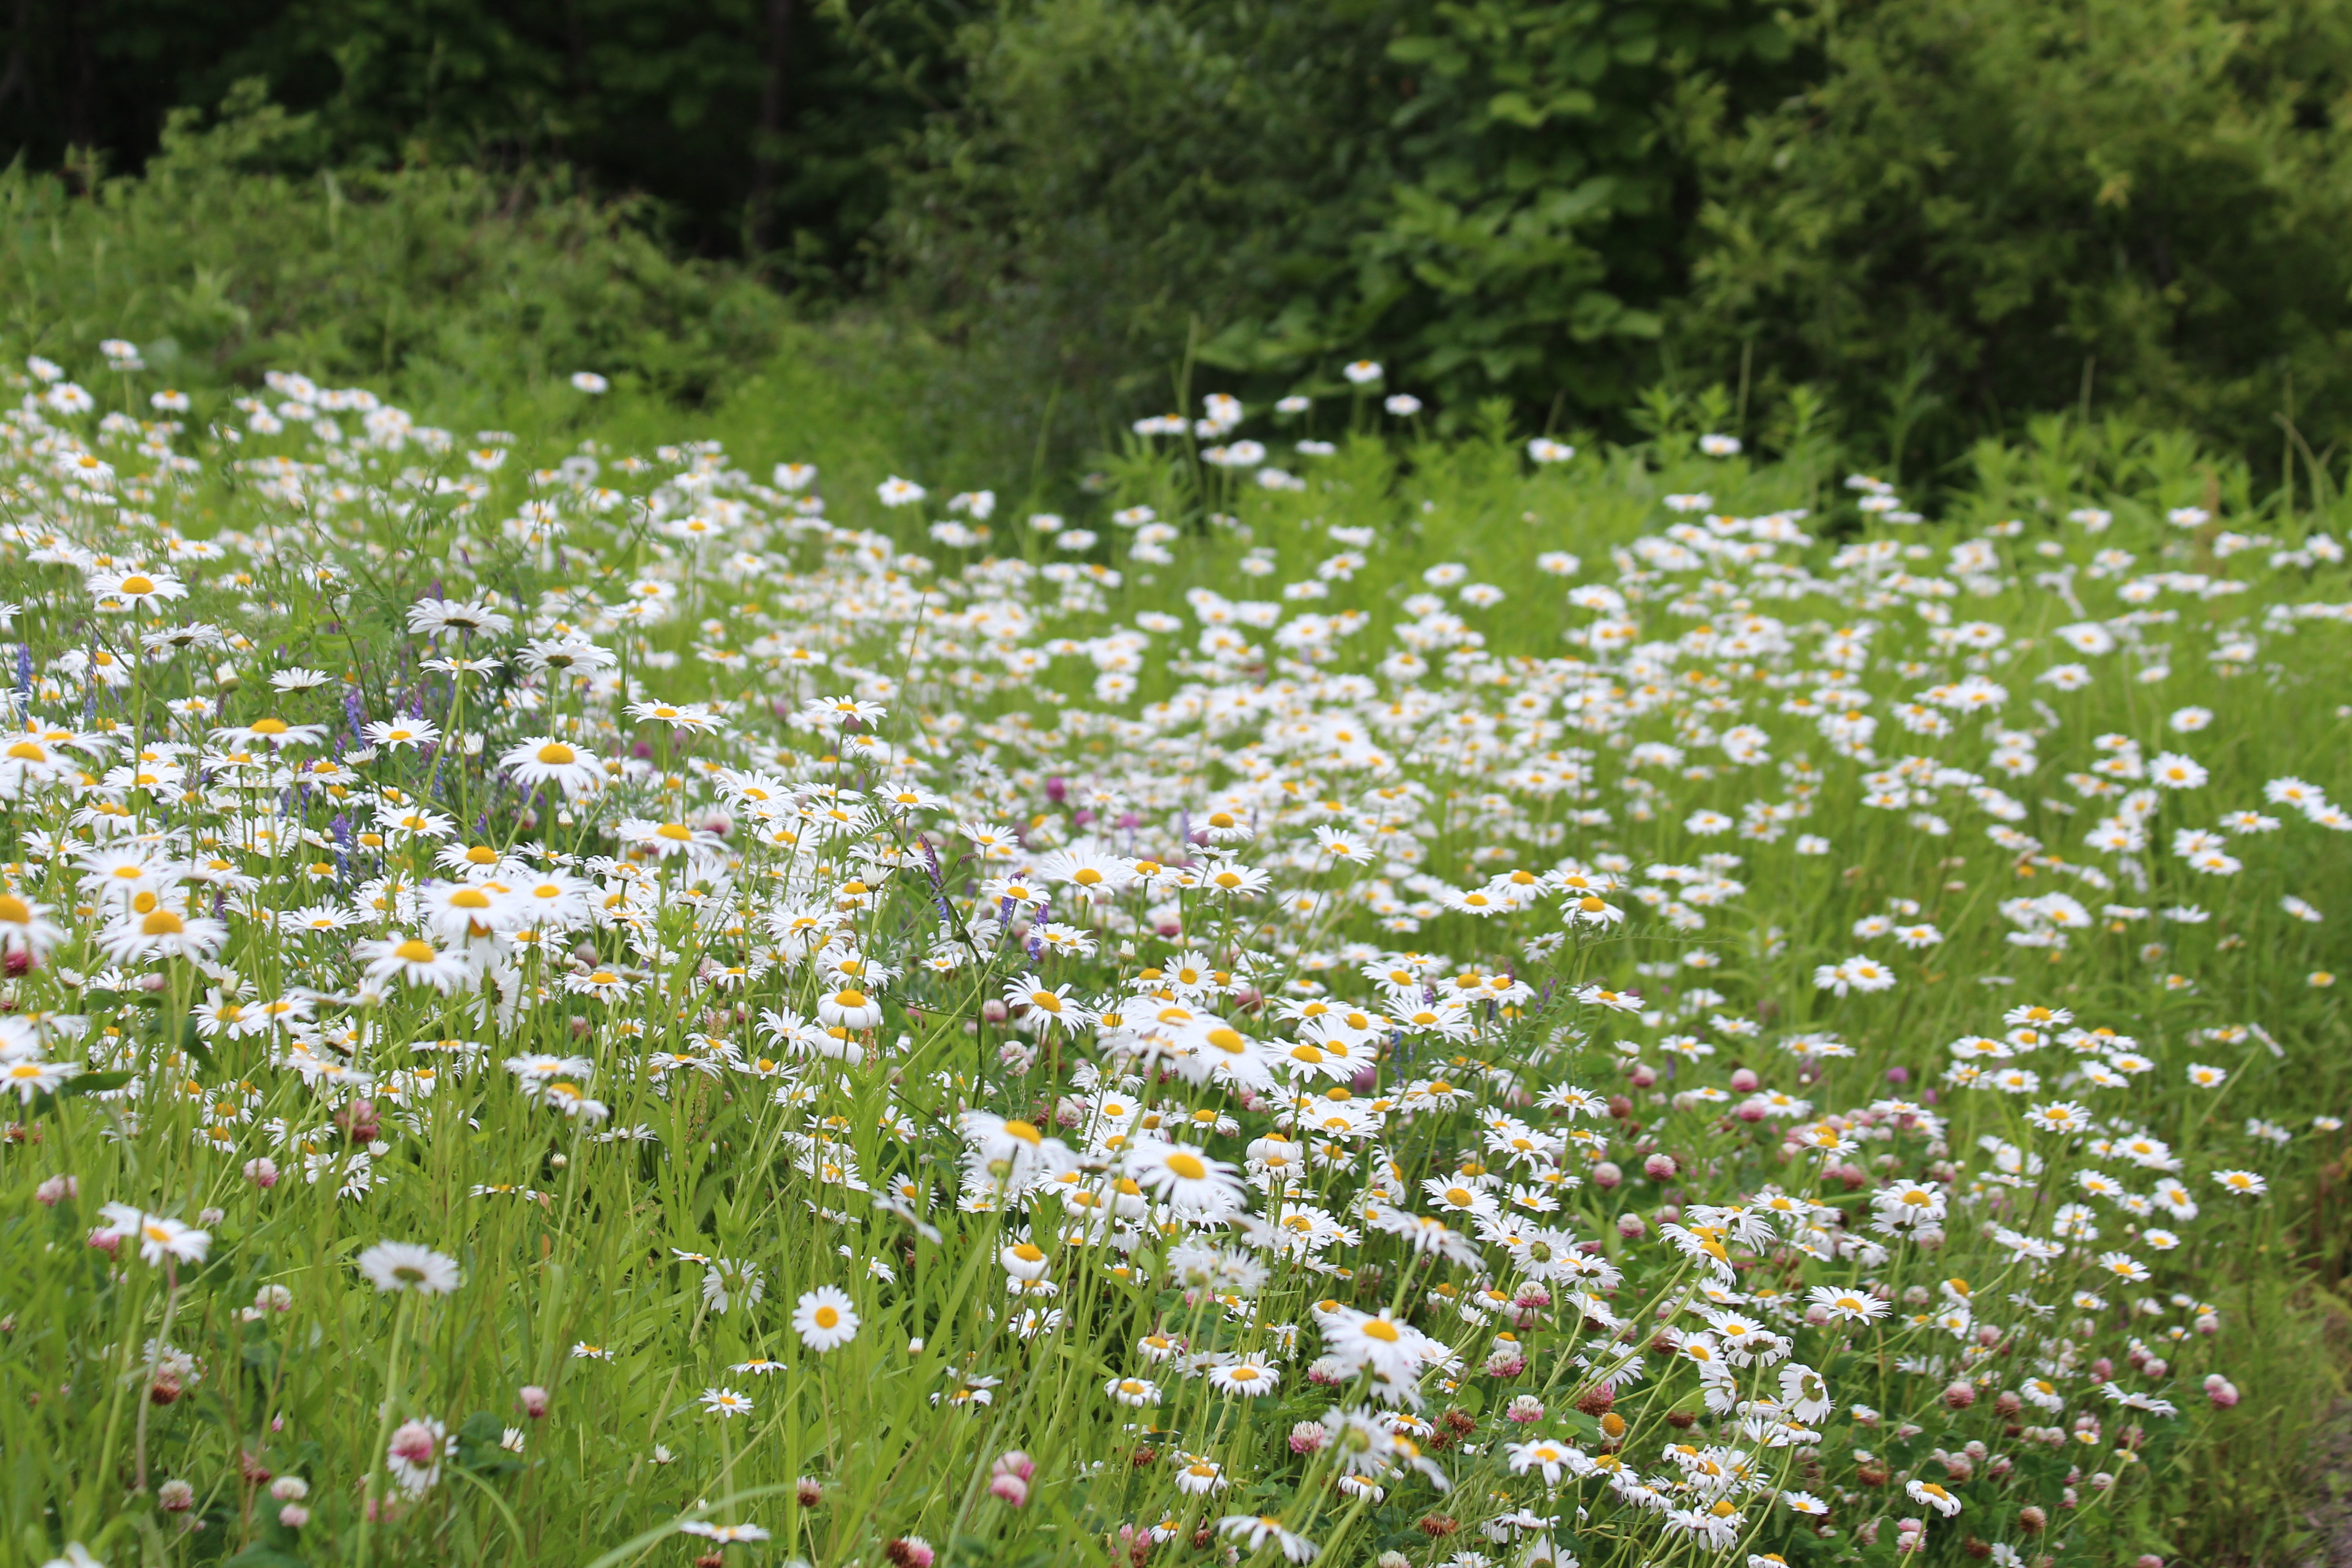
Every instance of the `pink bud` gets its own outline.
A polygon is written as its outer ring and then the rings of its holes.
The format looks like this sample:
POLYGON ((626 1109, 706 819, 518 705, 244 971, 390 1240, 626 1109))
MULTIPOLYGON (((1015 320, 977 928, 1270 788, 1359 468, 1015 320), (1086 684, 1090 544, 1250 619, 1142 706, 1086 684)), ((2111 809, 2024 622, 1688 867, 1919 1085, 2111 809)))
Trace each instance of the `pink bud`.
POLYGON ((1307 1455, 1318 1451, 1328 1439, 1328 1431, 1318 1421, 1304 1420, 1294 1424, 1288 1436, 1288 1445, 1294 1455, 1307 1455))
POLYGON ((1016 1474, 1000 1473, 992 1478, 989 1488, 992 1494, 1010 1506, 1017 1509, 1025 1505, 1029 1495, 1029 1484, 1025 1479, 1016 1474))
POLYGON ((1602 1161, 1594 1167, 1591 1178, 1595 1186, 1603 1189, 1612 1189, 1620 1185, 1623 1178, 1622 1169, 1613 1162, 1602 1161))
POLYGON ((1671 1156, 1663 1152, 1656 1152, 1649 1155, 1644 1162, 1643 1168, 1645 1174, 1654 1181, 1665 1181, 1674 1177, 1677 1173, 1676 1163, 1671 1156))
POLYGON ((112 1256, 118 1249, 121 1237, 113 1231, 101 1228, 91 1232, 87 1245, 112 1256))
POLYGON ((47 1206, 53 1207, 63 1199, 79 1196, 78 1178, 68 1174, 60 1174, 47 1179, 37 1187, 35 1194, 37 1201, 47 1206))
POLYGON ((1645 1064, 1636 1064, 1627 1073, 1628 1083, 1636 1088, 1648 1089, 1657 1082, 1657 1074, 1654 1068, 1645 1064))
POLYGON ((539 1385, 526 1385, 519 1390, 519 1400, 528 1417, 533 1420, 544 1419, 548 1412, 551 1399, 550 1390, 539 1385))
POLYGON ((1630 1212, 1620 1215, 1616 1222, 1616 1228, 1621 1237, 1629 1240, 1640 1237, 1646 1232, 1647 1226, 1639 1215, 1630 1212))
POLYGON ((2100 1381, 2109 1380, 2113 1377, 2115 1369, 2111 1360, 2103 1356, 2094 1361, 2090 1368, 2090 1374, 2093 1379, 2100 1381))
POLYGON ((1957 1381, 1948 1385, 1942 1395, 1944 1404, 1950 1409, 1962 1410, 1970 1407, 1976 1400, 1977 1392, 1973 1385, 1966 1382, 1957 1381))
POLYGON ((1735 1113, 1741 1121, 1752 1124, 1762 1121, 1768 1114, 1768 1108, 1760 1101, 1748 1100, 1737 1107, 1735 1113))
POLYGON ((2218 1373, 2205 1378, 2204 1388, 2210 1404, 2217 1408, 2231 1408, 2240 1402, 2241 1394, 2233 1384, 2218 1373))
POLYGON ((257 1188, 266 1190, 274 1186, 279 1179, 279 1171, 274 1161, 262 1156, 247 1162, 243 1168, 244 1177, 257 1188))
POLYGON ((289 1530, 300 1530, 309 1523, 310 1517, 310 1511, 303 1504, 289 1502, 280 1509, 278 1516, 280 1523, 289 1530))
POLYGON ((998 1457, 992 1467, 993 1474, 1016 1476, 1025 1481, 1032 1479, 1035 1472, 1035 1463, 1024 1450, 1009 1450, 998 1457))
POLYGON ((1751 1093, 1760 1087, 1760 1079, 1753 1070, 1742 1068, 1734 1071, 1729 1081, 1733 1092, 1751 1093))

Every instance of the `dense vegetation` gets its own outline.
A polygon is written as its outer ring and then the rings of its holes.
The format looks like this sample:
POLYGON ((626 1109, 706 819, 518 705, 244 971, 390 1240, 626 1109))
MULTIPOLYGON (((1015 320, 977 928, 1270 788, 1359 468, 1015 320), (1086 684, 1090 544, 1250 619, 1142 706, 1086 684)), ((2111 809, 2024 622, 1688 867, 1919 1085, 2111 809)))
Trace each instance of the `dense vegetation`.
POLYGON ((0 1566, 399 1564, 1344 1565, 2290 1563, 2345 1378, 2347 816, 2346 329, 2352 324, 2352 0, 2043 4, 1454 0, 548 0, 493 7, 414 0, 116 0, 0 17, 0 1566))
MULTIPOLYGON (((703 0, 651 7, 579 0, 489 7, 399 0, 248 0, 206 8, 119 0, 103 8, 20 5, 0 19, 0 144, 85 197, 100 175, 170 158, 169 114, 215 110, 251 79, 295 116, 246 162, 301 184, 328 169, 360 207, 401 190, 451 216, 524 214, 545 233, 644 227, 666 247, 749 271, 699 276, 727 299, 716 321, 637 350, 673 384, 700 389, 763 340, 730 276, 952 351, 923 375, 940 427, 999 419, 1073 452, 1169 401, 1171 374, 1189 363, 1251 394, 1329 389, 1338 363, 1371 353, 1455 428, 1499 395, 1531 426, 1622 425, 1636 387, 1725 385, 1738 421, 1808 384, 1874 460, 1944 483, 1971 442, 2057 408, 2190 429, 2245 454, 2327 447, 2344 430, 2352 294, 2352 0, 2116 0, 1993 5, 1969 0, 703 0)), ((271 331, 284 320, 247 298, 274 258, 211 258, 203 284, 271 331)), ((643 248, 664 321, 676 321, 686 271, 643 248)), ((16 245, 67 198, 17 188, 16 245)), ((428 225, 435 269, 485 264, 428 225)), ((408 352, 396 322, 374 344, 380 364, 408 352)))

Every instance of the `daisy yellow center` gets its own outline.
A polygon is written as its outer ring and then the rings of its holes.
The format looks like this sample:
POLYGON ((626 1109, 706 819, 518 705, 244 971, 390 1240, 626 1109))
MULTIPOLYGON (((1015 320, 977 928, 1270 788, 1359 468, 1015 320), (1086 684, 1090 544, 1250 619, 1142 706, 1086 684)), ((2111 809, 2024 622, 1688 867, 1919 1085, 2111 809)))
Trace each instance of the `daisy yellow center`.
POLYGON ((155 584, 148 576, 133 574, 123 578, 120 590, 126 595, 147 595, 155 591, 155 584))
POLYGON ((23 900, 13 895, 0 894, 0 922, 20 924, 29 923, 33 917, 29 905, 23 900))
POLYGON ((1374 1318, 1362 1325, 1362 1332, 1368 1337, 1390 1343, 1399 1342, 1401 1337, 1397 1325, 1384 1319, 1374 1318))
POLYGON ((682 824, 669 823, 662 825, 656 829, 656 837, 675 842, 686 842, 691 839, 691 830, 682 824))
POLYGON ((176 914, 169 910, 158 909, 145 915, 141 927, 142 933, 149 936, 162 936, 182 934, 185 930, 184 921, 176 914))
POLYGON ((404 962, 414 963, 432 963, 438 955, 430 944, 420 939, 412 938, 402 942, 394 951, 394 955, 404 962))
POLYGON ((856 1008, 865 1006, 867 1000, 864 993, 854 989, 845 989, 836 994, 835 999, 837 1005, 845 1008, 856 1008))
POLYGON ((837 1327, 840 1321, 840 1314, 838 1310, 829 1305, 818 1307, 814 1314, 814 1321, 816 1326, 822 1329, 830 1330, 837 1327))
POLYGON ((1170 1155, 1165 1160, 1166 1168, 1181 1178, 1190 1181, 1202 1180, 1207 1174, 1207 1167, 1200 1158, 1192 1154, 1180 1152, 1170 1155))
POLYGON ((256 721, 251 727, 254 733, 263 735, 275 735, 286 733, 289 728, 285 721, 275 717, 266 717, 256 721))
POLYGON ((537 749, 536 761, 548 765, 568 765, 577 760, 576 752, 571 748, 559 742, 551 742, 537 749))
POLYGON ((1072 880, 1080 886, 1090 887, 1100 884, 1104 879, 1103 873, 1092 868, 1082 868, 1073 875, 1072 880))
POLYGON ((473 910, 488 908, 491 902, 487 895, 476 889, 467 888, 459 889, 452 895, 450 901, 453 907, 473 910))

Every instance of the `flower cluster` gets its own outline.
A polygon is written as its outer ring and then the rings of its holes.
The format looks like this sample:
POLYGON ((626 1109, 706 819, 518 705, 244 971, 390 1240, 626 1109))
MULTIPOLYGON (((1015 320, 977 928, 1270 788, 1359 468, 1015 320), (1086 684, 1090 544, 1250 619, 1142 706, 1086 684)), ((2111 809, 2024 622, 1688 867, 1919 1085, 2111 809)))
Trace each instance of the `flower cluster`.
MULTIPOLYGON (((685 1495, 741 1498, 766 1523, 675 1516, 708 1550, 803 1540, 818 1561, 930 1562, 931 1545, 1052 1517, 1128 1558, 1497 1563, 1836 1561, 1945 1540, 2003 1563, 2133 1544, 2145 1490, 2195 1424, 2238 1403, 2216 1279, 2343 1129, 2282 1091, 2332 1004, 2317 935, 2351 816, 2329 796, 2342 761, 2292 721, 2345 667, 2341 547, 2149 525, 2150 571, 2107 532, 1928 531, 1875 479, 1844 522, 1676 491, 1619 532, 1530 510, 1483 574, 1341 510, 1346 451, 1302 440, 1303 477, 1267 468, 1238 401, 1208 400, 1203 461, 1258 473, 1196 527, 1164 492, 1113 496, 1101 531, 1040 513, 1015 552, 984 552, 995 497, 885 479, 854 527, 804 462, 757 478, 708 441, 629 457, 433 429, 372 395, 281 374, 193 432, 173 393, 134 417, 38 363, 0 437, 7 626, 0 1079, 19 1097, 5 1163, 74 1245, 10 1248, 10 1300, 47 1302, 64 1398, 27 1405, 56 1452, 117 1467, 215 1545, 502 1529, 479 1494, 586 1520, 615 1544, 685 1495), (504 1420, 577 1422, 562 1445, 504 1420)), ((1557 499, 1601 467, 1547 438, 1510 482, 1557 499)), ((64 1468, 39 1484, 85 1534, 97 1500, 64 1468)), ((1691 462, 1744 465, 1737 438, 1708 436, 1691 462)))

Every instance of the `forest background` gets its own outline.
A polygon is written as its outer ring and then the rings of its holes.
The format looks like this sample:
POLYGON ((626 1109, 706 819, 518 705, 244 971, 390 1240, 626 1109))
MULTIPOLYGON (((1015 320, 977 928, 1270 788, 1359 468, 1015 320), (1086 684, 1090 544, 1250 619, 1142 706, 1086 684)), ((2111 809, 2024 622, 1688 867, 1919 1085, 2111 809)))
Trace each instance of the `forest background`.
POLYGON ((184 380, 252 380, 268 363, 471 396, 585 367, 670 403, 705 404, 759 389, 835 387, 939 468, 1021 459, 1058 473, 1138 416, 1212 387, 1252 397, 1340 390, 1339 365, 1370 355, 1446 430, 1505 405, 1521 429, 1628 434, 1645 392, 1719 396, 1751 441, 1790 410, 1825 410, 1853 457, 1932 489, 2052 410, 2190 434, 2271 475, 2325 461, 2352 411, 2352 0, 95 0, 66 5, 0 2, 0 201, 9 337, 82 357, 100 337, 130 335, 184 380))

